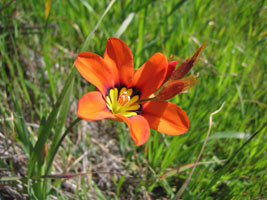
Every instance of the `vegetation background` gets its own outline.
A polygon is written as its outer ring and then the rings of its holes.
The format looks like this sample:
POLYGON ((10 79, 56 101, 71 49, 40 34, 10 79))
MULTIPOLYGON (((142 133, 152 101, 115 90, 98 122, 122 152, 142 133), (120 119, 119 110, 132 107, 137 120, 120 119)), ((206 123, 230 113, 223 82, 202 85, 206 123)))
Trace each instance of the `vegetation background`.
POLYGON ((267 118, 267 48, 267 2, 263 0, 228 0, 224 1, 212 0, 124 0, 120 1, 58 0, 1 0, 0 6, 0 199, 176 199, 182 195, 182 199, 267 199, 267 187, 266 124, 267 118), (77 54, 83 51, 94 52, 102 56, 106 45, 106 40, 111 37, 120 37, 132 50, 137 68, 156 52, 163 52, 168 58, 172 55, 181 62, 192 55, 205 41, 207 45, 199 60, 192 70, 192 74, 199 74, 199 83, 187 92, 179 95, 171 100, 187 112, 190 119, 190 129, 186 134, 173 137, 153 131, 147 143, 141 147, 136 147, 129 134, 129 130, 124 124, 105 120, 97 122, 79 121, 76 115, 77 102, 82 95, 95 88, 82 78, 73 66, 77 54), (191 178, 190 173, 202 147, 210 127, 210 134, 200 160, 191 178), (212 126, 208 125, 210 114, 219 109, 224 102, 224 106, 212 119, 212 126))

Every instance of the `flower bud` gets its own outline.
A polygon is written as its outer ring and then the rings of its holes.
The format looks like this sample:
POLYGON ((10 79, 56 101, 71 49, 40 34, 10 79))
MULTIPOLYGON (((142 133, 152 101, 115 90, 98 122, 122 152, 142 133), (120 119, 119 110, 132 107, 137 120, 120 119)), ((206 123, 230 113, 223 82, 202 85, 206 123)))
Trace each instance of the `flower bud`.
POLYGON ((206 45, 206 43, 204 43, 195 53, 192 57, 187 59, 182 63, 181 63, 179 67, 174 71, 173 72, 171 76, 171 80, 178 80, 184 77, 191 69, 197 60, 197 59, 199 55, 206 45))

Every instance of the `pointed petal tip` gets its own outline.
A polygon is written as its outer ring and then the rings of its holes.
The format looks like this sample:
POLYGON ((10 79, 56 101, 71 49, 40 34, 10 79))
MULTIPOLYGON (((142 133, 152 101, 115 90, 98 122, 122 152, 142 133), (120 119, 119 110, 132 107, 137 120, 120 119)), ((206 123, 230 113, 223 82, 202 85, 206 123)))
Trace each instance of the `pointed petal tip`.
POLYGON ((116 114, 116 116, 123 120, 129 127, 132 139, 133 139, 137 146, 140 146, 146 143, 150 135, 150 128, 148 123, 146 119, 140 115, 138 115, 128 118, 124 116, 121 114, 116 114))

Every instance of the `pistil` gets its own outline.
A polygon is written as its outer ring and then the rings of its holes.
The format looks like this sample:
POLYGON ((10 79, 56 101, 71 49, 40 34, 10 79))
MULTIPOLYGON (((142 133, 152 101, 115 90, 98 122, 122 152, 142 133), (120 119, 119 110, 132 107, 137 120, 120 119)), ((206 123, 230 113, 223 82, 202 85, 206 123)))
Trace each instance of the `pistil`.
POLYGON ((141 106, 139 103, 137 103, 139 99, 139 96, 138 95, 132 96, 133 92, 133 89, 131 88, 128 89, 124 87, 119 91, 117 88, 114 88, 109 90, 109 94, 106 98, 107 107, 109 108, 111 112, 115 114, 119 113, 125 115, 123 116, 130 117, 136 115, 137 115, 137 111, 140 110, 141 106))

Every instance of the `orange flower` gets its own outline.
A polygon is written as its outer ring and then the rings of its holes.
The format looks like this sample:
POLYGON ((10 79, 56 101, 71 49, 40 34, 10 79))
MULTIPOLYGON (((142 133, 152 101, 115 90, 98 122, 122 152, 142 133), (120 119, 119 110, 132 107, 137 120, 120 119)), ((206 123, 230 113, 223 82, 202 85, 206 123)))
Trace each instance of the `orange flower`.
POLYGON ((96 54, 87 52, 79 54, 75 62, 76 67, 82 76, 88 81, 97 87, 98 91, 89 92, 80 99, 78 104, 77 115, 84 120, 101 120, 107 118, 123 121, 129 126, 131 136, 138 146, 144 144, 150 136, 150 127, 162 133, 172 135, 177 135, 185 133, 189 127, 189 120, 185 112, 179 107, 172 103, 160 100, 154 94, 163 84, 168 78, 174 76, 176 64, 168 64, 166 57, 160 53, 156 53, 138 69, 134 71, 133 62, 133 56, 128 46, 122 40, 115 38, 110 38, 107 42, 105 53, 103 58, 96 54))

